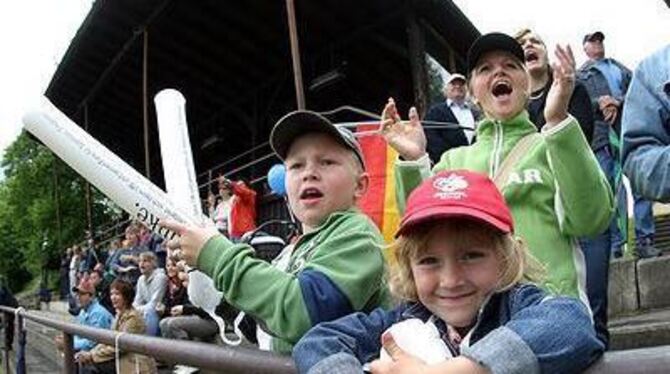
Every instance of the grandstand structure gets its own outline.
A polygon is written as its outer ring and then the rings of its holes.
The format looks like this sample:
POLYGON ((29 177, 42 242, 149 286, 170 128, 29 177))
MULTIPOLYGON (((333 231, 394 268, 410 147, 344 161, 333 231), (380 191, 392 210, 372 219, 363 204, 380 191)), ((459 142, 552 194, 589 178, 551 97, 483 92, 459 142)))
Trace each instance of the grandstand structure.
MULTIPOLYGON (((404 113, 413 104, 424 110, 428 104, 428 75, 425 61, 427 54, 449 71, 462 71, 467 48, 480 33, 451 1, 429 0, 399 0, 247 1, 242 2, 209 0, 194 2, 179 0, 96 0, 76 34, 46 90, 46 96, 62 111, 107 147, 159 186, 164 186, 153 96, 164 88, 177 88, 187 99, 187 116, 195 166, 203 199, 211 179, 223 173, 232 178, 242 177, 253 182, 257 191, 265 192, 263 178, 268 169, 277 161, 267 143, 272 124, 286 113, 299 107, 322 112, 347 105, 378 113, 389 96, 393 96, 404 113)), ((271 198, 261 202, 260 219, 283 215, 271 198)), ((333 120, 351 120, 351 113, 334 115, 333 120)))

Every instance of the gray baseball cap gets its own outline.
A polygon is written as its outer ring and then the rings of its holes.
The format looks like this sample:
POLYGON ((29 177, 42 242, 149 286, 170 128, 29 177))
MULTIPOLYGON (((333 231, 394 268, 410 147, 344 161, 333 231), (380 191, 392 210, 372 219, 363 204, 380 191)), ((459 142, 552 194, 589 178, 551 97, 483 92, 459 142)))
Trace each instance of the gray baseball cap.
POLYGON ((362 150, 357 140, 351 131, 343 127, 336 126, 325 117, 315 112, 306 110, 297 110, 287 114, 278 121, 274 126, 270 135, 270 145, 274 151, 281 160, 285 159, 292 143, 300 136, 310 133, 316 132, 325 133, 332 136, 336 141, 345 147, 353 151, 364 170, 365 164, 362 150))

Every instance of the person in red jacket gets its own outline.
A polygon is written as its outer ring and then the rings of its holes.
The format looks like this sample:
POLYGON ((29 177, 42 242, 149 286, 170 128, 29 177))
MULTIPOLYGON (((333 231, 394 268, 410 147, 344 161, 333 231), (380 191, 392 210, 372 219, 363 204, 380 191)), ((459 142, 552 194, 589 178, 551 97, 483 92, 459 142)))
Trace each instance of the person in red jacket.
POLYGON ((227 236, 232 239, 237 239, 241 238, 243 234, 256 228, 256 192, 242 181, 238 181, 234 182, 222 176, 218 180, 219 194, 220 200, 213 212, 212 218, 215 222, 218 229, 227 236))

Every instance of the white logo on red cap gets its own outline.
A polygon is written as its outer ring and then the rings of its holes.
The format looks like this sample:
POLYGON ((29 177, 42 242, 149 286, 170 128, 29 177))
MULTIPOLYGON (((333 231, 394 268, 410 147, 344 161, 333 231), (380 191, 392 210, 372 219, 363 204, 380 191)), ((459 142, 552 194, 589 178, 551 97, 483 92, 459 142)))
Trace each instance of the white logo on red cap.
POLYGON ((465 190, 467 189, 469 185, 467 181, 463 176, 456 174, 452 174, 447 177, 442 177, 436 178, 433 182, 433 186, 437 191, 434 195, 435 197, 443 199, 461 199, 467 195, 465 190))

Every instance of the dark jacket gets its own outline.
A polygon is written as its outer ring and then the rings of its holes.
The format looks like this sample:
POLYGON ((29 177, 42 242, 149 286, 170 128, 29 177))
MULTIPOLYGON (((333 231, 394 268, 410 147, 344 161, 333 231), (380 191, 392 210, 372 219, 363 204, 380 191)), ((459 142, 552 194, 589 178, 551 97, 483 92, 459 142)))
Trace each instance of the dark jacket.
MULTIPOLYGON (((469 145, 467 138, 464 132, 461 128, 446 128, 446 125, 444 129, 424 129, 427 141, 427 151, 432 162, 436 163, 440 158, 443 153, 452 148, 469 145)), ((442 102, 431 107, 423 120, 432 121, 445 122, 452 125, 448 127, 456 127, 459 122, 446 102, 442 102)), ((434 126, 431 123, 424 126, 434 126)))
MULTIPOLYGON (((593 139, 594 125, 594 117, 590 99, 587 89, 581 82, 576 82, 574 90, 569 103, 568 112, 576 118, 589 144, 591 144, 593 139)), ((538 90, 531 95, 531 99, 528 104, 528 110, 530 119, 536 126, 539 131, 546 122, 544 115, 544 111, 546 104, 547 94, 554 80, 550 75, 548 83, 538 92, 538 90)))
POLYGON ((608 59, 616 65, 621 71, 622 78, 621 85, 622 96, 614 97, 623 104, 619 108, 618 114, 614 124, 610 126, 604 119, 603 115, 599 108, 598 99, 600 96, 607 95, 613 96, 606 77, 596 66, 595 61, 589 60, 581 66, 578 72, 578 79, 585 85, 590 97, 594 115, 594 133, 591 145, 594 151, 610 144, 609 139, 609 133, 610 127, 613 127, 618 136, 621 132, 621 118, 625 96, 632 77, 631 71, 619 62, 613 59, 608 59))

